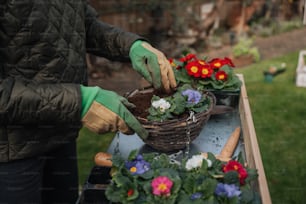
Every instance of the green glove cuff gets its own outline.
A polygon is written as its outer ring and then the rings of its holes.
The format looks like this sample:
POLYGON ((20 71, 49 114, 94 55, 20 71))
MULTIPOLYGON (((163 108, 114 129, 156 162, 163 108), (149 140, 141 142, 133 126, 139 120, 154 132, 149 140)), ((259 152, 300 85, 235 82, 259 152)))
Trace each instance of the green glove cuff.
POLYGON ((134 57, 132 53, 133 50, 136 49, 137 49, 137 47, 141 46, 141 44, 145 41, 140 40, 136 40, 138 41, 135 41, 132 45, 130 49, 129 55, 131 59, 134 57))
POLYGON ((99 87, 87 87, 82 85, 80 86, 81 90, 82 106, 81 117, 83 118, 84 116, 88 111, 90 107, 97 95, 99 91, 99 87))

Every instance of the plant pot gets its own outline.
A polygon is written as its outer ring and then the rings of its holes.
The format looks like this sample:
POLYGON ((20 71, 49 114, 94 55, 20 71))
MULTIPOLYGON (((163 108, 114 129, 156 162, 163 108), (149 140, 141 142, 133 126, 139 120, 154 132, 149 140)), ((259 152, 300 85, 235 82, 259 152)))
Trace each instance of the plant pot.
POLYGON ((239 102, 240 93, 240 89, 238 90, 207 90, 212 93, 213 93, 216 99, 216 105, 220 105, 229 106, 234 108, 238 106, 239 102))

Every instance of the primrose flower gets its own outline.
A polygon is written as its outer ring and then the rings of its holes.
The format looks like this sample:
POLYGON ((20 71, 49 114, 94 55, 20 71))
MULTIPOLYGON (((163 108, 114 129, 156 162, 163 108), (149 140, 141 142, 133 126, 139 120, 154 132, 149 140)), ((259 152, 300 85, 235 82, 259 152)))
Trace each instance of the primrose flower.
POLYGON ((213 59, 208 62, 211 66, 214 69, 218 69, 225 65, 232 66, 230 67, 235 67, 231 59, 230 59, 226 57, 224 59, 216 58, 213 59))
POLYGON ((171 107, 171 104, 167 101, 164 99, 160 99, 152 102, 152 106, 156 109, 158 109, 162 112, 164 112, 171 107))
POLYGON ((221 70, 217 72, 216 72, 215 76, 217 80, 224 81, 226 81, 228 76, 226 72, 221 70))
POLYGON ((189 62, 186 66, 186 68, 188 75, 193 76, 197 78, 201 76, 201 69, 202 71, 201 67, 203 66, 196 61, 193 61, 189 62))
POLYGON ((188 89, 182 92, 183 97, 184 96, 187 96, 188 98, 187 100, 188 104, 198 104, 200 101, 202 97, 201 93, 198 91, 190 89, 188 89))
POLYGON ((182 62, 187 62, 193 60, 191 59, 196 59, 196 55, 194 54, 188 53, 190 54, 188 54, 184 57, 183 57, 178 60, 182 62))
POLYGON ((230 160, 227 164, 223 166, 223 172, 225 173, 229 171, 237 171, 237 172, 239 176, 240 184, 242 184, 242 186, 245 182, 245 178, 246 179, 248 175, 247 171, 243 166, 242 164, 234 160, 230 160))
POLYGON ((219 196, 225 196, 229 198, 237 197, 241 194, 241 190, 240 192, 239 187, 234 184, 228 184, 218 183, 216 188, 215 190, 215 194, 219 196))
POLYGON ((171 189, 173 185, 172 179, 171 181, 167 176, 159 176, 155 178, 154 178, 151 183, 151 186, 153 190, 152 194, 159 196, 170 196, 171 194, 171 189))
POLYGON ((125 164, 125 167, 129 170, 132 175, 140 175, 144 173, 149 170, 150 170, 150 163, 146 162, 142 157, 141 155, 138 155, 135 160, 129 161, 128 160, 125 164))
POLYGON ((202 66, 201 71, 201 78, 210 78, 213 74, 214 73, 213 70, 209 64, 206 64, 202 66))
POLYGON ((193 169, 198 168, 202 166, 202 163, 204 159, 207 161, 208 165, 208 167, 211 167, 212 163, 211 160, 205 158, 201 155, 194 155, 189 159, 187 160, 185 168, 189 171, 193 169))

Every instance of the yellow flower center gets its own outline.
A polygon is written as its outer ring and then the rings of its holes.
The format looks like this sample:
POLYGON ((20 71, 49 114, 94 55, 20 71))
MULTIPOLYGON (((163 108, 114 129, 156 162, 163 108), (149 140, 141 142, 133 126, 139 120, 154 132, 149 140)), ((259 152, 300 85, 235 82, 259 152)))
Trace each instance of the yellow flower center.
POLYGON ((198 67, 196 66, 192 66, 190 70, 191 70, 192 73, 196 73, 198 71, 198 67))
POLYGON ((209 73, 208 70, 209 69, 202 69, 202 73, 203 75, 207 75, 209 73))
POLYGON ((226 77, 223 75, 219 75, 219 77, 217 77, 221 80, 222 80, 226 77))
POLYGON ((163 183, 161 183, 160 185, 159 183, 158 189, 159 191, 163 191, 167 190, 167 185, 163 183))
POLYGON ((131 167, 130 170, 130 172, 135 173, 137 170, 137 168, 135 167, 131 167))
POLYGON ((220 67, 221 65, 221 63, 219 62, 217 62, 215 63, 214 64, 215 67, 220 67))

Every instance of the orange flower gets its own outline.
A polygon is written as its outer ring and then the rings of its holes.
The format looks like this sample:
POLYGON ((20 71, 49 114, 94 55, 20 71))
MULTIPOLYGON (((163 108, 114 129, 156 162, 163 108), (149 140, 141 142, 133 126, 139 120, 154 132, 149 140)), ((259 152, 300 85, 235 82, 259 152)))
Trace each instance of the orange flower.
POLYGON ((217 80, 224 81, 228 80, 227 79, 227 75, 228 76, 226 72, 221 70, 217 72, 216 72, 215 76, 217 80))

